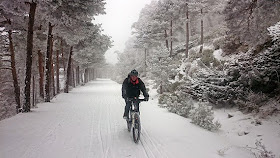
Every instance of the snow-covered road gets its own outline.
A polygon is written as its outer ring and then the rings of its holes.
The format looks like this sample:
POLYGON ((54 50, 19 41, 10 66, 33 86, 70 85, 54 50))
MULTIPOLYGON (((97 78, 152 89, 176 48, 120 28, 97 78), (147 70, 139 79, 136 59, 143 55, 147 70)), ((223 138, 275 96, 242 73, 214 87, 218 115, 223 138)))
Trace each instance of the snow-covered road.
MULTIPOLYGON (((122 118, 124 107, 124 101, 121 97, 121 85, 110 80, 100 79, 89 83, 85 86, 75 88, 68 94, 60 94, 49 103, 38 104, 39 108, 33 109, 32 112, 19 114, 13 117, 0 122, 0 158, 108 158, 122 158, 131 157, 143 158, 147 157, 152 158, 163 158, 167 157, 172 158, 213 158, 222 157, 223 153, 223 149, 233 145, 228 141, 226 137, 221 137, 216 133, 210 132, 192 124, 189 120, 174 114, 170 113, 165 109, 158 108, 156 99, 141 103, 140 109, 141 113, 142 128, 141 141, 136 145, 132 139, 132 134, 127 131, 126 127, 126 123, 122 118)), ((253 157, 248 152, 243 149, 236 148, 223 157, 253 157)))

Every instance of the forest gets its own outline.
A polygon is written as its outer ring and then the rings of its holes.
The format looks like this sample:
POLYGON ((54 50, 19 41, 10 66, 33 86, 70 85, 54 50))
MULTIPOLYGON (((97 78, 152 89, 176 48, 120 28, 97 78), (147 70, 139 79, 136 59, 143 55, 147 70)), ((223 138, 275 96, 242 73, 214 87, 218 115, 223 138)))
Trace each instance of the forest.
POLYGON ((101 24, 93 24, 94 16, 105 14, 104 8, 105 0, 86 0, 76 1, 54 0, 0 0, 0 29, 1 33, 0 40, 0 72, 0 120, 14 115, 19 112, 29 112, 31 108, 36 107, 37 102, 48 102, 59 93, 63 92, 68 93, 70 88, 86 83, 94 78, 94 67, 105 63, 104 53, 111 47, 112 43, 111 37, 102 33, 101 24))
POLYGON ((138 19, 132 26, 132 37, 127 41, 124 51, 117 51, 119 62, 115 65, 107 65, 103 54, 114 44, 110 36, 103 34, 101 24, 93 24, 94 17, 105 13, 105 0, 84 0, 80 1, 50 0, 33 1, 14 0, 1 0, 0 7, 1 14, 0 25, 1 36, 0 69, 0 104, 0 120, 12 116, 19 112, 27 112, 39 102, 48 102, 59 93, 64 92, 68 93, 70 89, 78 85, 83 85, 96 77, 96 69, 101 67, 109 73, 112 79, 121 83, 132 67, 140 71, 140 77, 154 82, 153 88, 157 89, 159 96, 159 104, 170 111, 185 117, 195 117, 195 110, 201 109, 211 113, 211 108, 229 108, 236 107, 246 113, 259 113, 263 115, 272 115, 279 112, 280 92, 279 82, 280 64, 279 32, 280 22, 280 2, 276 0, 244 0, 240 1, 230 0, 225 1, 221 0, 163 0, 153 1, 142 9, 138 19))
MULTIPOLYGON (((280 80, 280 0, 151 0, 141 11, 137 20, 131 25, 131 35, 125 43, 125 48, 114 52, 119 60, 115 65, 107 62, 106 54, 114 45, 113 37, 104 33, 102 23, 98 23, 98 16, 106 14, 106 0, 0 0, 0 140, 0 157, 136 157, 240 157, 273 158, 280 156, 279 148, 280 80), (141 142, 136 146, 127 131, 128 121, 122 118, 126 101, 121 95, 123 81, 134 68, 139 72, 138 76, 145 84, 150 97, 148 102, 141 103, 141 142)), ((117 18, 126 19, 129 15, 117 18)), ((119 31, 115 25, 111 27, 119 31)))
MULTIPOLYGON (((138 21, 133 24, 133 37, 126 42, 126 46, 124 52, 118 52, 119 62, 116 67, 115 76, 115 80, 120 83, 132 66, 140 71, 141 77, 154 81, 154 88, 156 88, 159 95, 159 104, 170 111, 189 118, 195 119, 197 115, 205 115, 204 118, 212 115, 211 109, 216 108, 236 108, 245 113, 257 113, 261 116, 265 117, 279 112, 280 98, 279 76, 280 72, 280 47, 279 43, 280 31, 280 2, 276 0, 243 0, 239 1, 233 0, 217 0, 213 1, 205 0, 159 0, 151 3, 143 8, 139 17, 138 21)), ((219 126, 212 121, 214 117, 206 118, 211 122, 204 128, 213 129, 219 126)))

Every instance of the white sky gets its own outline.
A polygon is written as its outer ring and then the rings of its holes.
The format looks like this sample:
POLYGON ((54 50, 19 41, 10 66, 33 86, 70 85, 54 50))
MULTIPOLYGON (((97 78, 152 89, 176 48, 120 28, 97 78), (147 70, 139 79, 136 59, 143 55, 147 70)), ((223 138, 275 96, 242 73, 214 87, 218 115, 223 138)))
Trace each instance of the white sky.
POLYGON ((117 61, 117 56, 114 52, 118 50, 118 51, 122 52, 125 46, 125 43, 131 35, 131 28, 132 24, 138 20, 140 11, 145 5, 150 3, 153 0, 106 0, 106 6, 105 4, 106 11, 105 9, 106 13, 107 14, 96 17, 95 23, 102 23, 102 27, 104 30, 104 34, 111 36, 113 41, 113 46, 105 54, 106 59, 108 63, 113 63, 114 65, 117 61))

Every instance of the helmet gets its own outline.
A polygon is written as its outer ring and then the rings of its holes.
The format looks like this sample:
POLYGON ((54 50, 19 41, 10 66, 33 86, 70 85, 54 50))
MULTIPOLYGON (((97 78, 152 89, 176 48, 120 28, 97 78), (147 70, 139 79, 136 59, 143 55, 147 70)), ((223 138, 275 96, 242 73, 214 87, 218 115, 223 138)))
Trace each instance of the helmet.
POLYGON ((129 75, 134 76, 138 76, 138 73, 135 69, 131 71, 129 75))

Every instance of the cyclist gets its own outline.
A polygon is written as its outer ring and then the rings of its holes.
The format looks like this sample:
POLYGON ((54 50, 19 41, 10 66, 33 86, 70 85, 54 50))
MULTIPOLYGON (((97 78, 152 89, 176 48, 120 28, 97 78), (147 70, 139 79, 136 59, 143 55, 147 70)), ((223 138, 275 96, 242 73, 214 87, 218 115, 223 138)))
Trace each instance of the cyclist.
MULTIPOLYGON (((127 100, 129 99, 127 98, 138 98, 140 94, 140 90, 141 90, 144 96, 144 100, 147 101, 149 100, 149 95, 146 90, 145 84, 143 82, 138 76, 138 72, 134 69, 129 73, 127 78, 123 81, 122 88, 122 96, 125 100, 126 104, 124 112, 123 118, 126 119, 128 118, 129 110, 131 106, 131 102, 127 100)), ((139 109, 138 110, 139 112, 139 109)))

